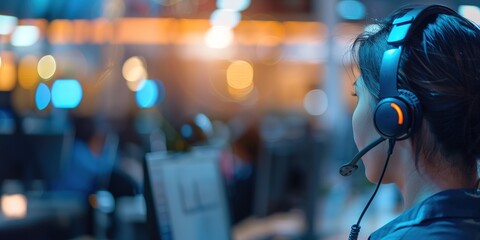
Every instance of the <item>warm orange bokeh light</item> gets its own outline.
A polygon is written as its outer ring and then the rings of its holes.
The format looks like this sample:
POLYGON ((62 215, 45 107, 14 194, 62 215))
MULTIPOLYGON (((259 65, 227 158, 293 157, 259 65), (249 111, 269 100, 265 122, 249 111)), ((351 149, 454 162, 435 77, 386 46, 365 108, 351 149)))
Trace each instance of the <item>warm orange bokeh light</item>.
POLYGON ((114 29, 113 24, 109 21, 105 19, 97 19, 92 22, 91 30, 92 35, 90 39, 94 43, 100 44, 107 43, 112 41, 114 37, 114 29))
POLYGON ((48 38, 51 43, 56 44, 64 44, 71 43, 73 39, 74 28, 72 22, 68 20, 55 20, 50 23, 48 30, 48 38))
POLYGON ((172 25, 175 25, 176 20, 172 19, 136 18, 126 18, 118 20, 116 27, 115 38, 114 37, 115 42, 126 44, 168 44, 170 41, 170 30, 172 25))
POLYGON ((90 41, 91 37, 90 33, 92 32, 92 24, 90 21, 84 20, 74 20, 73 23, 74 30, 73 33, 73 43, 78 44, 82 44, 90 41))
POLYGON ((245 61, 240 60, 234 62, 228 67, 227 72, 227 81, 228 85, 232 88, 242 90, 240 89, 245 89, 249 87, 253 84, 253 68, 249 63, 245 61))
POLYGON ((37 57, 36 57, 32 55, 28 55, 21 59, 19 63, 18 70, 18 79, 20 86, 26 89, 33 89, 36 85, 38 82, 37 65, 38 61, 37 57))
POLYGON ((0 54, 0 58, 2 59, 0 67, 0 91, 10 91, 14 89, 16 85, 16 69, 14 55, 13 53, 9 51, 5 51, 0 54))
POLYGON ((14 194, 10 195, 3 195, 1 198, 1 207, 2 211, 6 217, 11 218, 21 218, 26 216, 27 212, 27 198, 22 194, 14 194))

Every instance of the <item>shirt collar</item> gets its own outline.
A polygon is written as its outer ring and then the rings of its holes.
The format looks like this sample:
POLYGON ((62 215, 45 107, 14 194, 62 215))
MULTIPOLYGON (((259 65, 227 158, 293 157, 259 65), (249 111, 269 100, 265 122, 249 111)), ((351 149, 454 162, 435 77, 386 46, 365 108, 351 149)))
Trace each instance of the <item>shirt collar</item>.
POLYGON ((376 239, 389 234, 401 228, 417 225, 426 220, 441 218, 458 218, 471 219, 480 218, 480 193, 478 190, 470 189, 453 189, 451 190, 446 190, 433 195, 404 212, 398 217, 371 234, 371 239, 376 239))

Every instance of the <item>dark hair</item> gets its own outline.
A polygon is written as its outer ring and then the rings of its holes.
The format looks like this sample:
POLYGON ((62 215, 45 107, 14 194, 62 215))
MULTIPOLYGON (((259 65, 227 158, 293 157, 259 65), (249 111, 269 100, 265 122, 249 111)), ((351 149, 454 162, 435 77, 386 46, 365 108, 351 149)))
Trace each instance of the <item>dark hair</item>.
MULTIPOLYGON (((420 29, 415 32, 408 44, 404 49, 401 57, 398 76, 398 88, 410 90, 418 97, 423 109, 422 127, 411 136, 416 155, 416 165, 419 153, 423 153, 429 164, 435 164, 434 158, 440 156, 452 165, 457 167, 465 173, 476 172, 476 161, 480 156, 480 29, 468 20, 458 15, 452 15, 438 14, 425 20, 420 29)), ((352 46, 353 55, 361 74, 366 87, 373 96, 378 100, 379 88, 378 80, 381 62, 384 51, 390 48, 386 40, 392 27, 392 19, 405 13, 409 9, 404 9, 397 12, 380 24, 378 32, 370 32, 366 31, 357 37, 352 46)))

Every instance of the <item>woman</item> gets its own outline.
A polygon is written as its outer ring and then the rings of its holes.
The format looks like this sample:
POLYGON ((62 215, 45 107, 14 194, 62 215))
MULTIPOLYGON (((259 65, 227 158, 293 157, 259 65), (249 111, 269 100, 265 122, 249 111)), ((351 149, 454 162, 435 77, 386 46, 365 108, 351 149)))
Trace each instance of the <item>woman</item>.
MULTIPOLYGON (((477 170, 477 160, 480 156, 480 30, 473 24, 449 9, 437 12, 433 6, 433 11, 421 16, 405 42, 394 43, 390 34, 393 28, 400 26, 391 23, 396 19, 412 13, 411 8, 400 10, 381 24, 374 32, 364 32, 355 40, 353 47, 355 58, 361 74, 355 82, 355 94, 359 99, 352 118, 355 142, 360 150, 380 136, 390 139, 363 156, 367 177, 371 182, 396 183, 403 197, 405 211, 398 217, 370 235, 370 239, 480 239, 480 193, 476 190, 477 170), (410 114, 398 112, 398 125, 409 117, 413 119, 410 128, 402 135, 392 137, 381 131, 378 121, 387 121, 378 115, 378 102, 384 99, 382 80, 382 58, 386 50, 399 47, 403 49, 399 58, 398 70, 395 75, 396 86, 402 96, 407 95, 407 108, 419 108, 410 114), (391 152, 391 158, 385 163, 389 147, 391 152)), ((396 107, 392 105, 392 109, 398 111, 396 107)))

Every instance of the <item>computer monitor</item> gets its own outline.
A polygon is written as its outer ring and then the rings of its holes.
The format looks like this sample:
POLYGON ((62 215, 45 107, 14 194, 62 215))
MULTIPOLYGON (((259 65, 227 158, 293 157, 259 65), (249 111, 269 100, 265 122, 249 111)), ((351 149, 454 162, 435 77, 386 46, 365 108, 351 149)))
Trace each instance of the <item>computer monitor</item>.
POLYGON ((0 151, 1 155, 0 160, 0 185, 5 180, 10 179, 19 180, 28 185, 35 180, 41 180, 47 185, 61 174, 67 164, 69 155, 73 142, 73 135, 69 133, 33 134, 2 134, 0 136, 0 151))
POLYGON ((168 154, 164 152, 146 154, 145 166, 145 194, 147 210, 147 219, 149 223, 151 238, 158 240, 225 240, 231 239, 231 229, 226 196, 218 162, 220 153, 208 150, 210 151, 199 151, 188 153, 168 154))

